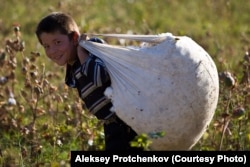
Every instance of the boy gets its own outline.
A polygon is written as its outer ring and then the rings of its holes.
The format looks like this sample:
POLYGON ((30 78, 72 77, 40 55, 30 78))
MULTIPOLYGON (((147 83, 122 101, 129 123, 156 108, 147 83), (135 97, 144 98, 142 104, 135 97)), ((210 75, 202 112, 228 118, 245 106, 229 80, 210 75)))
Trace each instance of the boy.
POLYGON ((131 147, 130 142, 137 134, 121 120, 117 117, 115 113, 110 111, 112 104, 110 100, 104 94, 105 89, 111 85, 111 82, 104 63, 97 57, 78 45, 78 38, 95 42, 104 43, 101 39, 96 38, 88 39, 88 37, 84 35, 80 35, 79 28, 71 16, 67 14, 59 12, 53 12, 41 20, 38 25, 36 31, 36 35, 39 41, 45 50, 47 57, 60 66, 66 66, 66 72, 65 83, 70 87, 77 88, 79 95, 84 102, 86 108, 100 120, 104 120, 105 148, 106 151, 111 150, 142 150, 140 149, 131 147))

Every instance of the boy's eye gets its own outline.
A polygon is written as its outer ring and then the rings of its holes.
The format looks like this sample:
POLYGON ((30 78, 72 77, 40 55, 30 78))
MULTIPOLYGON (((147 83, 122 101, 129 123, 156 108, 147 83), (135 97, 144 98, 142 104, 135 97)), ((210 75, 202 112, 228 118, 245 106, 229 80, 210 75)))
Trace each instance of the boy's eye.
POLYGON ((43 45, 44 49, 48 49, 50 47, 47 45, 43 45))
POLYGON ((55 44, 58 45, 62 42, 60 41, 55 41, 55 44))

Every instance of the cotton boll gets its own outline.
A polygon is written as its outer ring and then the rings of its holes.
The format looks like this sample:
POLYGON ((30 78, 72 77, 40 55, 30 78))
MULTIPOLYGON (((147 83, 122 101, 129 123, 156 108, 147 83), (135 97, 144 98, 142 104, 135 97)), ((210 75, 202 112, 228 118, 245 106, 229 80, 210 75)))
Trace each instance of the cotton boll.
POLYGON ((104 93, 104 95, 110 99, 113 97, 113 89, 111 87, 107 87, 104 93))
POLYGON ((59 138, 56 143, 57 143, 58 146, 62 146, 63 144, 61 140, 59 138))
POLYGON ((5 85, 3 84, 7 83, 8 79, 7 77, 0 77, 0 85, 5 85))
POLYGON ((8 104, 11 105, 16 105, 16 100, 12 97, 11 96, 8 100, 8 104))
POLYGON ((113 105, 110 109, 111 112, 115 112, 115 107, 113 105))
POLYGON ((91 139, 90 140, 89 138, 88 143, 89 146, 93 146, 94 141, 91 139))

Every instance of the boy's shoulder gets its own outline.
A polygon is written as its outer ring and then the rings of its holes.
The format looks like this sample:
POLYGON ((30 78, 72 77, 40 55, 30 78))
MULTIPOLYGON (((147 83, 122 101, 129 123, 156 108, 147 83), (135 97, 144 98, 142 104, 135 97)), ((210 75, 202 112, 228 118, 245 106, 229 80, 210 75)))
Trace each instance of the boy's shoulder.
MULTIPOLYGON (((99 64, 100 63, 104 65, 102 60, 98 57, 91 53, 89 53, 89 60, 95 61, 95 62, 99 64)), ((90 41, 104 44, 105 43, 106 43, 104 40, 96 37, 93 37, 88 40, 89 41, 90 41)))

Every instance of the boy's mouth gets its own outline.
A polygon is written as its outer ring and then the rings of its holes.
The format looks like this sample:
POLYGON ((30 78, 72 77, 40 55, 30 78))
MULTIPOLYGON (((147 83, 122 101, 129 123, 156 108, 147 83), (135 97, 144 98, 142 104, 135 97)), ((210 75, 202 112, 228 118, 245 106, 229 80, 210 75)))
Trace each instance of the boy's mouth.
POLYGON ((62 59, 60 58, 64 55, 60 55, 56 56, 52 59, 57 60, 62 59))

